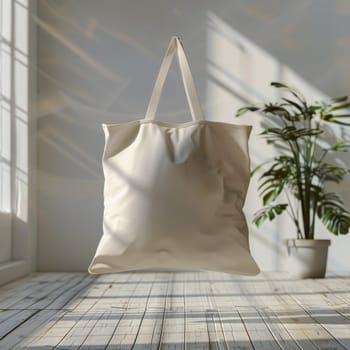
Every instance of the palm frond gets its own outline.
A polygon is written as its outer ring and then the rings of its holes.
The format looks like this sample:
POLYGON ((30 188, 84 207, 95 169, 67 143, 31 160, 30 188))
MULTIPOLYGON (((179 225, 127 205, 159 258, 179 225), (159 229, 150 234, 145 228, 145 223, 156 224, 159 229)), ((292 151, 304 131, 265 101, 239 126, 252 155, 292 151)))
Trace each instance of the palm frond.
POLYGON ((288 205, 289 204, 283 203, 285 204, 280 204, 273 206, 267 206, 258 211, 255 215, 253 219, 253 223, 258 227, 265 221, 267 220, 267 219, 271 221, 277 216, 283 213, 283 211, 287 209, 288 205))

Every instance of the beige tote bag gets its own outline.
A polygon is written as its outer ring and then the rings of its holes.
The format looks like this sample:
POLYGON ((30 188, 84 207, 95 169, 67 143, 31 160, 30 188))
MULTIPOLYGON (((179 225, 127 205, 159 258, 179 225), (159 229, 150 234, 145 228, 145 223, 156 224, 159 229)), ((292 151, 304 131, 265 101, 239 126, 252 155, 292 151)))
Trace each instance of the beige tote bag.
POLYGON ((250 253, 247 223, 242 211, 250 178, 250 163, 248 149, 248 140, 252 126, 210 121, 204 119, 189 66, 179 37, 173 36, 171 40, 161 65, 145 118, 121 124, 102 124, 105 140, 102 162, 105 180, 104 187, 104 202, 103 233, 94 256, 88 268, 89 274, 100 274, 142 269, 209 270, 255 276, 260 270, 250 253), (172 123, 155 120, 155 115, 164 83, 175 51, 177 55, 185 90, 193 120, 185 123, 172 123))

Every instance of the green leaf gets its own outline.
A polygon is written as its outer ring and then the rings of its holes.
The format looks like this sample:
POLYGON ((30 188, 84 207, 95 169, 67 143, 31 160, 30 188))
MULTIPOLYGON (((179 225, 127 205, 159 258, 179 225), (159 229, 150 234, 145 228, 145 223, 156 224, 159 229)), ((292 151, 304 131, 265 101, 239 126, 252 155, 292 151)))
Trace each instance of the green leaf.
POLYGON ((334 118, 333 114, 323 114, 325 115, 321 115, 321 119, 326 121, 330 121, 334 118))
POLYGON ((272 139, 271 136, 272 134, 274 138, 280 139, 286 141, 294 141, 298 139, 299 138, 311 136, 315 136, 323 133, 324 131, 319 129, 313 128, 297 128, 294 126, 287 126, 283 128, 268 128, 259 134, 264 136, 264 135, 269 137, 270 141, 272 139))
POLYGON ((342 97, 337 97, 331 98, 331 101, 337 102, 337 103, 346 101, 348 98, 348 96, 340 96, 342 97))
POLYGON ((348 169, 346 168, 341 167, 337 166, 324 162, 318 166, 313 169, 312 172, 315 177, 318 178, 319 182, 323 183, 327 181, 330 181, 338 183, 341 181, 348 172, 348 169))
MULTIPOLYGON (((350 116, 350 114, 346 113, 347 114, 336 114, 330 113, 330 112, 335 110, 341 107, 341 106, 339 106, 331 109, 324 114, 322 113, 320 113, 320 119, 331 123, 334 123, 342 125, 349 126, 350 124, 338 120, 338 119, 349 118, 350 116)), ((343 106, 348 105, 350 106, 350 103, 349 103, 341 105, 343 106)))
POLYGON ((237 111, 235 116, 238 117, 239 117, 245 113, 249 111, 254 112, 259 110, 260 108, 256 106, 244 106, 246 107, 239 108, 237 111))
POLYGON ((350 117, 350 114, 336 114, 338 115, 333 115, 334 118, 346 118, 350 117))
POLYGON ((266 161, 258 165, 254 168, 253 169, 250 174, 251 177, 255 175, 257 171, 258 171, 265 165, 271 162, 273 160, 269 160, 267 161, 266 161))
MULTIPOLYGON (((270 191, 263 195, 263 204, 266 205, 273 201, 278 197, 281 192, 283 188, 283 185, 281 185, 277 186, 273 184, 269 187, 274 189, 270 191)), ((267 189, 262 193, 266 192, 267 189)))
POLYGON ((326 227, 329 231, 336 235, 341 234, 345 234, 349 233, 350 227, 350 213, 343 207, 343 203, 339 196, 333 193, 325 193, 319 198, 319 202, 317 208, 317 215, 321 220, 321 221, 326 227))
POLYGON ((350 102, 346 102, 348 103, 341 104, 337 106, 331 108, 330 111, 333 111, 341 109, 349 108, 350 106, 350 102))
POLYGON ((323 108, 322 107, 322 106, 315 105, 311 105, 310 107, 309 105, 309 109, 313 111, 317 111, 323 108))
POLYGON ((324 149, 322 150, 332 151, 336 151, 341 152, 341 151, 345 152, 350 146, 349 142, 348 144, 345 140, 340 140, 340 141, 333 145, 329 148, 328 149, 324 149))
POLYGON ((281 88, 285 89, 295 96, 300 102, 305 103, 305 99, 300 92, 296 89, 291 87, 286 84, 278 82, 271 82, 270 85, 275 87, 277 88, 281 88))
POLYGON ((266 205, 270 202, 273 201, 275 194, 275 190, 271 190, 273 191, 270 191, 263 196, 263 204, 266 205))
POLYGON ((289 87, 285 84, 278 82, 271 82, 270 85, 278 88, 284 88, 289 89, 289 87))
POLYGON ((337 124, 346 126, 350 126, 350 123, 347 123, 341 122, 337 120, 331 120, 330 122, 337 124))
POLYGON ((265 113, 269 113, 276 116, 289 120, 289 121, 292 120, 291 116, 288 110, 282 106, 277 104, 269 103, 270 104, 266 104, 264 108, 261 110, 265 113))
POLYGON ((279 205, 272 206, 268 206, 263 208, 256 213, 253 219, 253 223, 258 227, 265 221, 268 219, 271 221, 277 216, 283 213, 284 211, 288 206, 288 204, 277 204, 279 205))
POLYGON ((282 101, 283 100, 292 105, 296 108, 302 113, 304 112, 304 108, 294 101, 291 100, 286 98, 282 97, 282 101))

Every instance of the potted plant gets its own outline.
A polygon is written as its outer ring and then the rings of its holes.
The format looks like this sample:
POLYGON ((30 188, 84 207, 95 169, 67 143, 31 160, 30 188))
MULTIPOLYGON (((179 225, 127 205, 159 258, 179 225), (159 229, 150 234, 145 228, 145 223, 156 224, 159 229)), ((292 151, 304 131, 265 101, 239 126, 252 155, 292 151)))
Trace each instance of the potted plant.
POLYGON ((279 82, 271 82, 272 86, 286 92, 285 97, 281 97, 280 102, 266 103, 260 105, 248 105, 237 110, 236 118, 249 111, 254 112, 260 112, 272 126, 265 127, 261 134, 266 140, 267 144, 276 147, 278 154, 270 160, 255 167, 251 174, 261 173, 259 180, 259 194, 262 198, 263 208, 254 214, 253 222, 259 227, 266 220, 272 220, 282 213, 288 213, 296 229, 296 239, 287 239, 287 244, 289 259, 289 271, 292 275, 303 278, 310 277, 324 277, 326 269, 328 247, 331 241, 315 239, 315 221, 317 216, 333 235, 348 234, 350 225, 350 212, 345 208, 341 197, 337 194, 326 190, 325 185, 330 182, 340 183, 350 169, 330 161, 330 156, 334 158, 335 152, 345 152, 349 145, 344 139, 337 139, 334 143, 325 145, 321 137, 328 123, 334 123, 346 127, 350 125, 346 120, 350 115, 347 109, 350 105, 347 96, 332 98, 328 101, 319 101, 309 104, 301 93, 295 88, 279 82))

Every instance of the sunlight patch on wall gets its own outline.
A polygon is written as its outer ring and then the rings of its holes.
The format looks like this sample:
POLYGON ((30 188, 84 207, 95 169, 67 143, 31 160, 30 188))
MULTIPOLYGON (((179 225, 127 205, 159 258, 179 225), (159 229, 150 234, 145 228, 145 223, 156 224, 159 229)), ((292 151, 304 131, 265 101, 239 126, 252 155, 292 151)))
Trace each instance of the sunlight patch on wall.
POLYGON ((12 166, 11 145, 12 140, 11 129, 12 125, 11 114, 12 81, 11 77, 12 67, 11 55, 12 49, 12 5, 11 0, 0 0, 0 91, 0 228, 1 232, 0 239, 0 263, 11 260, 12 240, 11 234, 12 226, 11 214, 12 210, 11 205, 12 166))
POLYGON ((11 107, 10 103, 11 99, 11 90, 12 86, 11 81, 11 71, 12 67, 11 56, 11 46, 12 34, 11 30, 12 24, 12 11, 11 0, 1 0, 0 5, 0 30, 1 34, 0 51, 0 86, 1 90, 0 101, 0 126, 1 134, 0 145, 1 149, 0 180, 0 213, 7 213, 11 212, 11 181, 10 177, 11 169, 11 118, 10 113, 11 107))
POLYGON ((227 24, 212 12, 207 12, 208 29, 207 36, 207 70, 209 78, 207 93, 209 108, 212 108, 210 115, 232 121, 232 113, 241 105, 251 101, 262 101, 276 97, 275 91, 267 88, 271 77, 275 79, 279 77, 279 63, 270 55, 261 49, 227 24), (227 111, 229 106, 229 114, 227 111))
MULTIPOLYGON (((0 213, 13 213, 21 220, 27 223, 28 208, 28 91, 28 0, 0 0, 1 12, 0 10, 1 24, 0 63, 1 71, 0 86, 1 90, 0 103, 0 119, 1 135, 0 144, 1 148, 0 181, 0 213)), ((10 216, 6 215, 6 220, 10 220, 10 216)))
POLYGON ((24 0, 16 0, 14 4, 15 18, 15 24, 14 28, 15 32, 14 59, 14 81, 15 103, 14 107, 16 143, 15 144, 15 208, 14 208, 16 216, 23 221, 27 223, 28 213, 28 3, 24 0))

